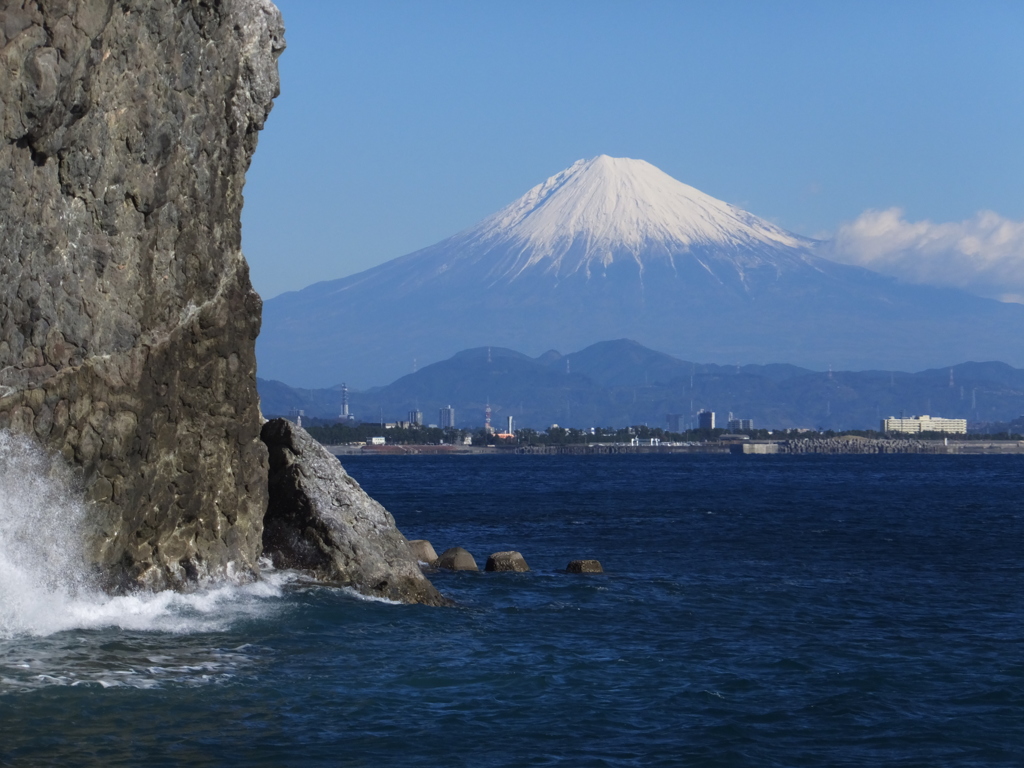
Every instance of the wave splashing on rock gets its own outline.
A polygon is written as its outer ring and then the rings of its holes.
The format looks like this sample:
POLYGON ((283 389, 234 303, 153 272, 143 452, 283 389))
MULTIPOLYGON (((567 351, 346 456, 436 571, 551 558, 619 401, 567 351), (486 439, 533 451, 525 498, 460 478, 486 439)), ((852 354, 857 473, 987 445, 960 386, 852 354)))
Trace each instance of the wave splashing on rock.
POLYGON ((23 632, 48 633, 48 627, 66 621, 68 604, 89 589, 83 546, 84 507, 72 491, 71 479, 61 464, 50 459, 41 449, 24 438, 0 431, 0 582, 5 586, 0 593, 0 636, 23 632))
POLYGON ((154 593, 143 592, 114 596, 101 592, 86 561, 84 546, 87 510, 66 467, 25 438, 0 431, 0 585, 0 642, 24 635, 45 636, 68 630, 112 628, 179 633, 222 631, 239 619, 258 617, 273 609, 267 600, 280 597, 283 585, 295 577, 293 573, 272 573, 259 582, 243 585, 221 583, 186 594, 167 590, 154 593))

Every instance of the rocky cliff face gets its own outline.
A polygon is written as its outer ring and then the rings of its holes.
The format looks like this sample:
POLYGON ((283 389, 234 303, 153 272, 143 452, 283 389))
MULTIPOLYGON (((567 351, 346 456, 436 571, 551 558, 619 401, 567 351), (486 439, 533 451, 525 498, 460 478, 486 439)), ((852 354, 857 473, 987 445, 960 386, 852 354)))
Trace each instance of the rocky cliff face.
POLYGON ((276 58, 284 46, 280 14, 268 0, 28 0, 6 2, 0 17, 0 427, 32 435, 74 464, 93 509, 91 552, 112 584, 177 587, 204 577, 253 574, 260 548, 266 498, 267 452, 261 441, 254 350, 261 309, 239 247, 243 179, 278 86, 276 58))

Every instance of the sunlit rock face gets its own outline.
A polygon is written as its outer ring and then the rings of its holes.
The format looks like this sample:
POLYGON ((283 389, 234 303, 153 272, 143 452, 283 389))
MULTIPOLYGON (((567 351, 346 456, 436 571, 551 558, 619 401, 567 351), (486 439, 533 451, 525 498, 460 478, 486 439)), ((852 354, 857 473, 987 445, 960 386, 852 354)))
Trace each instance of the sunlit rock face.
POLYGON ((397 528, 393 517, 382 505, 370 497, 343 468, 337 459, 304 430, 284 419, 272 419, 263 426, 262 436, 270 454, 269 501, 263 537, 265 552, 278 568, 301 569, 321 582, 352 589, 365 596, 405 603, 420 603, 437 606, 449 604, 423 574, 408 541, 397 528))
POLYGON ((267 0, 181 0, 6 2, 0 12, 0 354, 0 428, 31 435, 73 464, 91 508, 88 524, 89 553, 111 587, 182 587, 209 577, 252 575, 260 552, 267 469, 255 383, 254 343, 260 327, 261 299, 253 292, 239 244, 243 178, 279 85, 276 58, 285 45, 279 11, 267 0))

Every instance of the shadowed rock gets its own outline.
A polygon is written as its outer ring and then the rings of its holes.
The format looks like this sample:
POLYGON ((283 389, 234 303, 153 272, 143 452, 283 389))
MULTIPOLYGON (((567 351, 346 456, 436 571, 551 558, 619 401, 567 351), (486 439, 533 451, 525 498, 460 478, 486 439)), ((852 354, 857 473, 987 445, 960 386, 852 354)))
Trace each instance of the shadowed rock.
POLYGON ((199 2, 86 0, 47 2, 0 3, 0 428, 32 437, 72 465, 91 504, 88 523, 89 560, 99 565, 109 587, 182 587, 208 577, 252 578, 256 572, 266 500, 266 451, 259 439, 260 419, 256 389, 254 343, 260 327, 261 301, 251 287, 241 248, 240 214, 245 173, 278 88, 277 57, 284 45, 281 15, 269 0, 199 2))
POLYGON ((431 543, 427 540, 409 540, 409 546, 413 556, 419 563, 424 563, 428 565, 433 565, 438 557, 431 543))
POLYGON ((356 481, 347 474, 337 459, 302 429, 283 419, 275 419, 264 424, 261 435, 269 450, 269 503, 264 522, 263 537, 264 550, 278 568, 297 568, 310 572, 315 578, 341 586, 349 586, 366 595, 403 602, 442 605, 447 603, 422 573, 407 541, 386 509, 366 494, 356 481))
POLYGON ((434 565, 438 568, 456 571, 479 571, 478 565, 472 555, 466 549, 459 547, 448 548, 436 561, 434 565))
POLYGON ((530 570, 523 556, 517 551, 504 551, 490 555, 485 565, 485 571, 490 572, 525 572, 530 570))
POLYGON ((597 560, 589 559, 583 560, 573 560, 567 566, 566 570, 570 573, 603 573, 603 569, 601 563, 597 560))

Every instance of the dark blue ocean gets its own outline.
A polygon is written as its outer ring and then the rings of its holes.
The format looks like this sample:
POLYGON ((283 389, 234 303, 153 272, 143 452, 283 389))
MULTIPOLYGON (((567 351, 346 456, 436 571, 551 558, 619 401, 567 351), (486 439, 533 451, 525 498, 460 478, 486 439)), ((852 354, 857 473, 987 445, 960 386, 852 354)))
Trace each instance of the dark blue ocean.
POLYGON ((590 457, 354 457, 344 462, 351 475, 387 506, 408 538, 428 538, 438 551, 460 544, 482 564, 490 552, 519 549, 533 569, 529 574, 438 573, 434 583, 460 606, 442 609, 368 602, 342 591, 303 585, 293 574, 273 573, 258 586, 215 588, 200 594, 110 598, 81 593, 0 598, 0 764, 139 766, 1022 766, 1024 755, 1024 456, 708 456, 670 455, 590 457), (574 558, 600 558, 605 575, 569 575, 562 570, 574 558))

